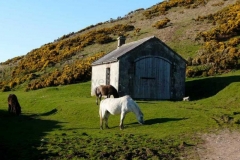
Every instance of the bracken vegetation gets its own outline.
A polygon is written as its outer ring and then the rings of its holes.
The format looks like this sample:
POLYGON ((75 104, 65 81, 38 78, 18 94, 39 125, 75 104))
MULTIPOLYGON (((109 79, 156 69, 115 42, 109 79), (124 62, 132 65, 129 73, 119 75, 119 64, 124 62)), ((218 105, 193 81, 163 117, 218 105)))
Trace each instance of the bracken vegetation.
MULTIPOLYGON (((143 37, 148 33, 156 33, 161 30, 180 24, 174 24, 174 18, 167 16, 171 12, 175 12, 179 8, 183 8, 186 10, 204 7, 212 0, 168 0, 157 4, 148 9, 139 9, 130 13, 123 18, 120 17, 116 20, 110 19, 110 21, 97 23, 96 25, 91 25, 75 33, 72 32, 59 38, 53 42, 44 45, 31 51, 24 56, 17 57, 0 64, 0 89, 3 91, 8 91, 20 85, 24 86, 26 91, 33 90, 45 87, 70 84, 90 80, 91 70, 91 63, 102 56, 109 51, 106 46, 110 46, 116 39, 120 35, 124 35, 133 41, 143 37), (139 21, 150 21, 154 19, 152 26, 152 31, 145 29, 146 26, 134 25, 139 21), (100 47, 92 52, 84 52, 85 48, 95 46, 100 47), (136 13, 138 19, 133 17, 136 13)), ((232 70, 239 69, 240 55, 240 39, 239 35, 240 31, 240 1, 237 0, 235 4, 230 5, 212 14, 207 14, 204 16, 199 16, 191 20, 191 24, 198 23, 203 23, 212 25, 207 30, 201 31, 196 31, 195 41, 191 44, 198 43, 200 47, 195 55, 187 57, 188 65, 186 73, 187 77, 206 76, 210 76, 221 73, 228 72, 232 70)), ((220 7, 224 5, 226 0, 212 3, 212 7, 220 7)), ((179 13, 185 14, 185 11, 180 10, 179 13)), ((177 35, 174 31, 172 34, 177 35)))

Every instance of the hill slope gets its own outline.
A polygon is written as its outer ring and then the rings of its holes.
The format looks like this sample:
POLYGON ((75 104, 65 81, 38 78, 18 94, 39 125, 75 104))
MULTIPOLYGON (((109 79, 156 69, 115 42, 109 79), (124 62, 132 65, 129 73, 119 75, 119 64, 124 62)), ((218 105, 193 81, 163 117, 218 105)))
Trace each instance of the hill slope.
POLYGON ((91 63, 98 58, 116 48, 116 38, 120 35, 125 35, 127 38, 126 43, 140 39, 145 37, 154 35, 160 39, 189 61, 189 65, 187 71, 187 77, 202 76, 207 76, 216 74, 239 68, 240 46, 240 39, 238 35, 240 31, 240 4, 239 0, 225 0, 221 1, 217 0, 191 0, 187 1, 181 0, 171 0, 167 2, 160 3, 147 9, 138 9, 129 13, 125 17, 121 17, 105 22, 100 22, 95 25, 89 26, 75 33, 71 33, 41 47, 30 51, 26 56, 14 58, 6 62, 1 64, 1 74, 0 87, 4 91, 23 85, 28 90, 63 84, 69 84, 89 80, 91 75, 91 63))

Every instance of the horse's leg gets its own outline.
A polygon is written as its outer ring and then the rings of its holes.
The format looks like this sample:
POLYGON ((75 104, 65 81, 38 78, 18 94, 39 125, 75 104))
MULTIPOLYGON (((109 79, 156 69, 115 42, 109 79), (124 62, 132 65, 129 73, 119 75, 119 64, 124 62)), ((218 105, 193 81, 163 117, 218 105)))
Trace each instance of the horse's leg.
POLYGON ((122 130, 124 128, 123 123, 126 113, 124 112, 122 112, 120 118, 120 129, 122 130))
POLYGON ((17 103, 16 108, 16 114, 19 115, 20 115, 21 111, 21 107, 20 107, 19 103, 17 103))
POLYGON ((16 106, 14 105, 13 104, 12 111, 15 115, 16 113, 16 106))
POLYGON ((96 99, 96 103, 98 106, 98 98, 100 103, 101 102, 102 94, 97 95, 99 96, 95 96, 97 97, 96 99))
POLYGON ((10 102, 8 105, 8 111, 9 113, 12 112, 12 108, 10 102))
POLYGON ((102 131, 103 127, 103 120, 101 116, 100 118, 100 128, 102 131))
POLYGON ((14 109, 15 105, 14 107, 13 103, 10 102, 9 106, 10 108, 10 113, 14 113, 14 109))
POLYGON ((100 128, 102 131, 103 127, 103 118, 104 114, 103 116, 102 113, 101 109, 99 109, 99 113, 100 121, 100 128))
POLYGON ((108 119, 110 114, 107 110, 105 113, 105 118, 104 116, 105 122, 105 128, 109 129, 108 123, 108 119))

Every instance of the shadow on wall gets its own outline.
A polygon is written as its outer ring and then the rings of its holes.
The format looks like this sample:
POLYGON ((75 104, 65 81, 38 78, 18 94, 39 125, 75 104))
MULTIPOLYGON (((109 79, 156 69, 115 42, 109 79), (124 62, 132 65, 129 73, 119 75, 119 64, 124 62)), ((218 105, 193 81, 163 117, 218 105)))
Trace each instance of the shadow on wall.
POLYGON ((240 76, 231 76, 227 77, 212 77, 201 79, 191 81, 187 81, 186 84, 186 86, 185 95, 190 96, 191 100, 198 100, 216 95, 219 91, 223 90, 225 87, 234 82, 240 82, 240 76))
MULTIPOLYGON (((42 120, 37 118, 36 115, 22 115, 18 116, 10 114, 6 111, 0 110, 0 160, 23 159, 47 159, 48 155, 42 154, 42 151, 37 149, 41 144, 41 137, 45 136, 46 133, 52 131, 53 129, 60 128, 59 122, 50 120, 42 120)), ((45 113, 48 114, 50 113, 45 113)))

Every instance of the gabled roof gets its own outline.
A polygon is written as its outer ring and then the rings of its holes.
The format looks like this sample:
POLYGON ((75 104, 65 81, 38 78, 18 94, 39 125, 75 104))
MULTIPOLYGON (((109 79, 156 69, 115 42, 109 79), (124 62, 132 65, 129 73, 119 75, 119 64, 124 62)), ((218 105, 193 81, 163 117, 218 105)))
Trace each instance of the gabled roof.
MULTIPOLYGON (((92 63, 92 65, 97 65, 109 63, 118 61, 119 58, 130 51, 139 46, 147 41, 150 41, 148 40, 156 38, 155 36, 151 36, 151 37, 144 38, 137 41, 129 42, 131 43, 124 44, 116 49, 110 52, 101 58, 92 63)), ((163 42, 162 43, 165 45, 163 42)), ((175 53, 174 50, 173 52, 175 53)))

